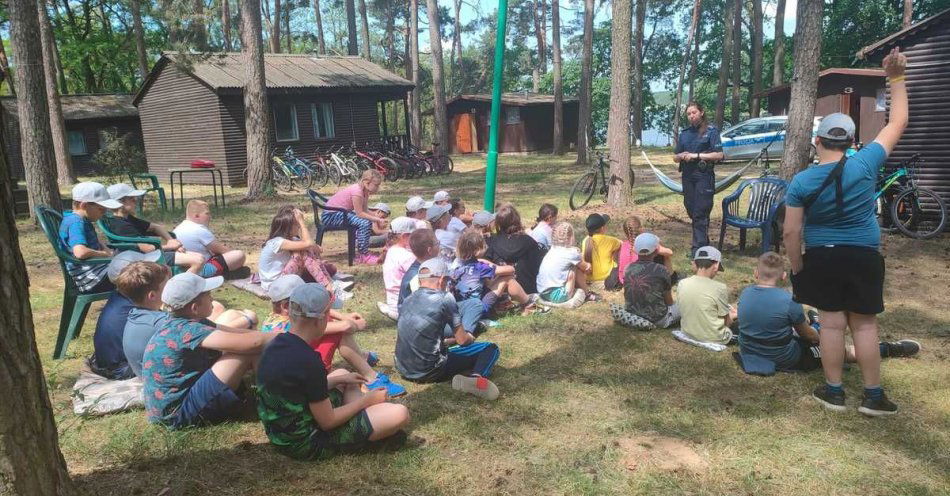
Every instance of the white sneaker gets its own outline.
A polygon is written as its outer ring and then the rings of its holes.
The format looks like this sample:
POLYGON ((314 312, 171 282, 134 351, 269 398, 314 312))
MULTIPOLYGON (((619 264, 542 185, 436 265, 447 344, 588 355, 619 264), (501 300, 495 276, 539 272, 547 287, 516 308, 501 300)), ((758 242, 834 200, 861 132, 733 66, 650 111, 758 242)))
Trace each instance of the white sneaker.
POLYGON ((342 272, 336 272, 338 273, 334 274, 333 279, 339 281, 353 281, 354 277, 352 274, 340 273, 342 272))
POLYGON ((380 302, 376 302, 377 308, 382 314, 395 321, 398 320, 398 313, 392 309, 386 303, 380 302))
POLYGON ((354 286, 355 286, 355 282, 351 280, 334 280, 333 285, 336 290, 340 290, 344 291, 351 292, 354 286))
POLYGON ((335 291, 335 296, 338 301, 345 302, 353 297, 353 293, 337 288, 335 291))

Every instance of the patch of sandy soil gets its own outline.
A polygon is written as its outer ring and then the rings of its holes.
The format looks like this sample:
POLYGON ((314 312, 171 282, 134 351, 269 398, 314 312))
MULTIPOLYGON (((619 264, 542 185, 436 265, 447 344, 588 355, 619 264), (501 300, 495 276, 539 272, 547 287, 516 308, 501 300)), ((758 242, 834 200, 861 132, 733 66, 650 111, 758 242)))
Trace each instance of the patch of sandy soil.
POLYGON ((709 463, 706 458, 697 452, 688 442, 673 438, 656 435, 643 435, 618 440, 617 445, 622 453, 621 462, 625 468, 631 471, 654 469, 670 472, 684 472, 701 473, 708 469, 709 463))

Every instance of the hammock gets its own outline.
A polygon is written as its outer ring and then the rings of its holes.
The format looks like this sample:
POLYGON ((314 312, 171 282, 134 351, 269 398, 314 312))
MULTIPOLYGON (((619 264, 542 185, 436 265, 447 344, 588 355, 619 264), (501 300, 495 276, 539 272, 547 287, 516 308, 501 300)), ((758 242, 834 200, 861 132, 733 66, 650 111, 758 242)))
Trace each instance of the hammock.
MULTIPOLYGON (((669 177, 664 173, 655 167, 646 155, 645 151, 641 150, 641 155, 650 167, 660 183, 672 191, 679 194, 683 194, 683 189, 682 185, 669 177)), ((757 162, 757 157, 727 177, 715 182, 715 193, 719 193, 727 189, 739 179, 750 168, 757 162)))

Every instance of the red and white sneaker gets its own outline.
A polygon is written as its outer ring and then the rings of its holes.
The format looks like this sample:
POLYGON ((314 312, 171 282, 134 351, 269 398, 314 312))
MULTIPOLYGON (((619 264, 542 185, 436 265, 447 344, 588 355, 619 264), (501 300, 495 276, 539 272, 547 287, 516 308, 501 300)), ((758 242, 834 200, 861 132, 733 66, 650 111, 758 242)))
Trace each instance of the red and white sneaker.
POLYGON ((496 385, 486 378, 479 376, 454 375, 452 382, 452 387, 457 390, 483 398, 489 400, 493 400, 497 399, 500 393, 496 385))

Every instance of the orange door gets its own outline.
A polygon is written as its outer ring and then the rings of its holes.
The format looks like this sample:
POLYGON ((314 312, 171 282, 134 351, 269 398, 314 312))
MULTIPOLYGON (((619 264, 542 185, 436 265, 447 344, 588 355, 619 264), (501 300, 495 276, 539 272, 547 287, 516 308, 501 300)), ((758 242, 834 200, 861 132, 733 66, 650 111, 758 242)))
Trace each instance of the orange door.
POLYGON ((455 138, 457 150, 460 153, 472 153, 473 151, 471 115, 466 113, 465 114, 456 114, 455 133, 455 138))

